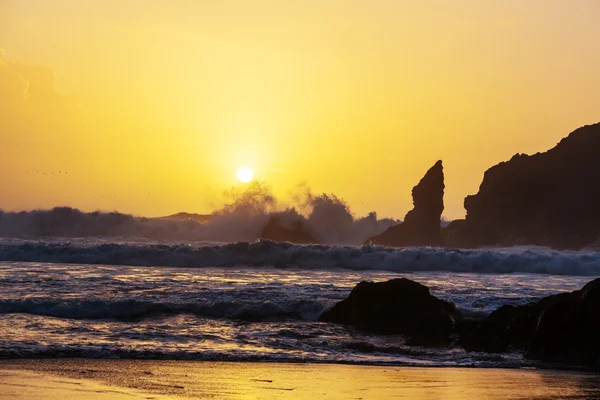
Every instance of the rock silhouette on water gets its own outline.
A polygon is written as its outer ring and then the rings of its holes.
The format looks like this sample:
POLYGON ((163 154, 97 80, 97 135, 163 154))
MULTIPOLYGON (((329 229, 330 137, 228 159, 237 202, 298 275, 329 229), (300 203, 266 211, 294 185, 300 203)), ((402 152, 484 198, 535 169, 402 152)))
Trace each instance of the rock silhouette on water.
POLYGON ((454 317, 456 310, 453 304, 437 298, 431 295, 427 287, 419 283, 403 278, 377 283, 364 281, 360 283, 353 289, 348 298, 338 303, 321 315, 319 321, 337 323, 349 325, 364 331, 383 334, 406 334, 414 344, 427 345, 445 345, 449 343, 449 336, 454 328, 454 317))
POLYGON ((367 240, 366 244, 382 245, 395 247, 412 246, 441 246, 443 242, 440 226, 441 216, 444 209, 443 197, 444 193, 444 178, 442 161, 440 160, 432 166, 418 184, 412 190, 414 208, 407 213, 402 223, 391 227, 382 233, 367 240))
POLYGON ((521 351, 528 359, 600 369, 600 286, 600 278, 591 281, 580 290, 545 297, 538 302, 519 306, 503 305, 486 317, 478 320, 460 313, 452 303, 436 298, 425 285, 403 278, 376 283, 363 281, 356 285, 347 298, 339 302, 320 316, 319 321, 345 324, 360 330, 380 334, 399 334, 404 336, 408 345, 431 346, 458 346, 470 351, 492 353, 501 353, 509 351, 521 351))
POLYGON ((267 239, 279 242, 288 242, 300 244, 317 244, 319 242, 306 228, 304 223, 300 219, 291 221, 287 224, 291 226, 286 227, 279 214, 272 214, 269 218, 267 223, 261 233, 260 238, 267 239))
POLYGON ((555 362, 579 365, 600 369, 600 277, 588 283, 580 290, 556 296, 547 302, 539 318, 531 345, 525 353, 526 358, 550 362, 555 362))

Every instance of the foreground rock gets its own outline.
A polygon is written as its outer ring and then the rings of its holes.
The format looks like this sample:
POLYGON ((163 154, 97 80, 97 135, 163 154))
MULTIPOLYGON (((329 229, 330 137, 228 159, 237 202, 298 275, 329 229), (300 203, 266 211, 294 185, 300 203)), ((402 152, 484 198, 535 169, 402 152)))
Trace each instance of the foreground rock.
POLYGON ((460 336, 459 345, 469 351, 504 352, 511 350, 522 350, 528 359, 590 367, 600 370, 600 278, 586 284, 581 290, 546 297, 538 302, 518 307, 506 305, 499 308, 482 321, 461 321, 458 328, 460 336))
POLYGON ((451 246, 518 245, 528 244, 577 249, 588 246, 600 239, 600 123, 577 129, 548 152, 531 155, 517 154, 507 162, 503 162, 486 171, 478 193, 465 199, 466 219, 460 228, 460 234, 454 235, 446 244, 451 246))
POLYGON ((469 351, 493 353, 500 353, 512 350, 518 350, 523 351, 531 344, 539 317, 543 310, 543 303, 550 299, 546 298, 540 302, 517 307, 509 305, 505 305, 496 310, 483 320, 462 320, 459 325, 459 346, 469 351))
POLYGON ((396 247, 409 246, 441 246, 443 242, 440 227, 441 215, 444 209, 443 199, 444 193, 444 178, 442 161, 438 161, 433 167, 429 169, 418 185, 412 189, 412 193, 414 208, 407 213, 402 223, 391 227, 381 234, 368 239, 366 244, 372 244, 396 247))
POLYGON ((504 305, 482 320, 474 320, 460 315, 453 304, 432 296, 427 286, 402 278, 379 283, 361 282, 353 289, 348 297, 321 315, 319 321, 346 324, 367 332, 382 334, 400 334, 405 336, 407 345, 436 346, 458 345, 468 351, 499 353, 510 351, 522 351, 527 359, 575 365, 600 369, 600 278, 588 283, 581 290, 546 297, 537 302, 517 307, 504 305))
POLYGON ((600 278, 586 284, 582 289, 571 293, 559 295, 548 301, 540 316, 531 345, 525 354, 525 358, 550 362, 555 362, 579 365, 600 369, 600 278))
POLYGON ((545 297, 537 303, 516 307, 506 305, 493 312, 484 321, 462 321, 459 325, 460 339, 458 344, 469 351, 502 352, 519 349, 524 351, 526 358, 548 362, 553 362, 600 368, 600 278, 588 283, 581 290, 545 297))
POLYGON ((263 229, 260 238, 267 239, 279 242, 288 242, 302 244, 316 244, 320 242, 307 230, 303 222, 299 219, 291 221, 284 222, 279 214, 275 214, 270 216, 269 220, 263 229), (284 226, 289 224, 289 227, 284 226))
POLYGON ((431 295, 427 287, 411 280, 402 278, 376 283, 363 281, 352 290, 348 298, 338 303, 329 310, 322 314, 319 320, 325 322, 331 322, 349 325, 364 331, 383 334, 402 334, 407 335, 409 344, 437 346, 450 344, 450 335, 454 332, 456 308, 453 304, 439 299, 431 295))

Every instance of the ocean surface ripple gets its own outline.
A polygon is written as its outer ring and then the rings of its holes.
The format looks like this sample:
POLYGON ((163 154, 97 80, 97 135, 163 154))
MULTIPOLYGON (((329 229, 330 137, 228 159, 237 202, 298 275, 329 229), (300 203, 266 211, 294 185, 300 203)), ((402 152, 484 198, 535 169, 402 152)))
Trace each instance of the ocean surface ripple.
POLYGON ((590 280, 589 274, 598 268, 597 254, 591 253, 557 252, 541 249, 484 250, 474 251, 427 249, 396 250, 371 247, 354 248, 319 246, 297 246, 267 242, 220 245, 183 245, 147 243, 84 243, 12 241, 1 245, 3 258, 33 258, 37 261, 0 261, 0 358, 79 357, 322 362, 446 366, 522 366, 531 364, 516 353, 498 355, 467 352, 458 348, 434 349, 407 346, 402 337, 367 334, 344 326, 316 322, 319 314, 348 295, 353 287, 362 280, 381 281, 399 277, 405 277, 426 284, 435 296, 454 302, 462 314, 483 316, 503 304, 523 304, 556 293, 578 289, 590 280), (173 264, 171 260, 180 260, 179 266, 156 266, 173 264), (142 264, 138 266, 114 265, 119 263, 142 264), (61 259, 62 263, 38 261, 61 259), (527 269, 528 260, 538 264, 527 269), (99 262, 110 258, 113 265, 99 262), (573 267, 580 274, 568 274, 573 267), (209 254, 208 262, 201 254, 209 254))

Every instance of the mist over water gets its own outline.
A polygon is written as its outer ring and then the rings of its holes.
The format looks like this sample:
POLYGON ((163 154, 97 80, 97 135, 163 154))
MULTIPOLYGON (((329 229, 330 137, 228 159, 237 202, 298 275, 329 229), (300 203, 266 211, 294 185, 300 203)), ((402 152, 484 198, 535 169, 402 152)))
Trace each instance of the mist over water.
POLYGON ((290 201, 284 201, 275 197, 268 185, 255 181, 242 191, 233 190, 226 192, 226 202, 202 222, 191 219, 146 218, 113 212, 105 212, 99 211, 88 213, 69 207, 59 207, 49 210, 39 210, 16 212, 5 212, 0 209, 0 236, 33 238, 42 237, 113 237, 170 240, 236 242, 241 241, 253 241, 259 238, 262 230, 271 215, 277 214, 282 225, 289 228, 301 221, 308 231, 323 244, 335 244, 358 245, 370 237, 378 234, 400 221, 389 219, 379 219, 374 211, 365 217, 355 217, 346 202, 334 195, 315 195, 302 186, 290 201))

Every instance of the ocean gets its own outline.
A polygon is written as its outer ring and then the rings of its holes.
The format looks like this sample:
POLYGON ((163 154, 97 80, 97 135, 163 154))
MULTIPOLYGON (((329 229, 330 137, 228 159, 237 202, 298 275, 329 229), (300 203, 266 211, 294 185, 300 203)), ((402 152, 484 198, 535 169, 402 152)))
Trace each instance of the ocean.
POLYGON ((3 238, 0 242, 0 352, 0 358, 32 358, 57 357, 337 363, 414 366, 516 367, 540 365, 522 358, 522 353, 490 354, 468 352, 459 348, 425 348, 405 345, 403 337, 367 334, 345 326, 318 322, 318 315, 347 296, 353 287, 362 280, 381 281, 404 276, 428 286, 434 296, 454 302, 462 313, 482 316, 505 304, 524 304, 555 293, 576 290, 600 274, 600 251, 560 251, 537 247, 523 247, 470 250, 427 248, 394 249, 372 246, 297 245, 267 241, 230 243, 200 242, 160 242, 142 239, 50 239, 34 240, 3 238))

